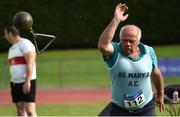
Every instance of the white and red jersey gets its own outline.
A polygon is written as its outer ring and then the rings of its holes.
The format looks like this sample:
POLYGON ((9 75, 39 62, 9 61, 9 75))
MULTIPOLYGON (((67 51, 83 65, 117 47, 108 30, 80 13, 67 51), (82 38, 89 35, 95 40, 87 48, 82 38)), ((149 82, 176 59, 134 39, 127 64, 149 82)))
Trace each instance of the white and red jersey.
MULTIPOLYGON (((11 82, 17 83, 21 83, 25 81, 26 75, 26 68, 27 66, 26 61, 24 55, 26 53, 33 51, 35 51, 35 48, 32 42, 27 39, 21 38, 18 42, 14 43, 10 48, 8 54, 8 58, 10 66, 10 72, 11 78, 11 82)), ((34 66, 31 80, 34 79, 36 79, 36 63, 34 66)))

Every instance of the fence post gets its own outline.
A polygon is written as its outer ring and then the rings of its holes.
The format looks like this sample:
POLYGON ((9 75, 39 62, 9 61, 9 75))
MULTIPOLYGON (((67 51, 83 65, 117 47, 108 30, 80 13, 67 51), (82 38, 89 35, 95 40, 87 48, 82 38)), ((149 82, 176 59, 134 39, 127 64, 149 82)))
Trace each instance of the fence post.
POLYGON ((2 89, 5 89, 7 85, 7 66, 6 62, 2 62, 2 80, 3 78, 2 85, 2 89))
POLYGON ((64 78, 63 71, 63 60, 60 59, 59 62, 60 70, 59 74, 60 72, 59 77, 60 75, 60 86, 62 89, 63 85, 63 76, 64 78))

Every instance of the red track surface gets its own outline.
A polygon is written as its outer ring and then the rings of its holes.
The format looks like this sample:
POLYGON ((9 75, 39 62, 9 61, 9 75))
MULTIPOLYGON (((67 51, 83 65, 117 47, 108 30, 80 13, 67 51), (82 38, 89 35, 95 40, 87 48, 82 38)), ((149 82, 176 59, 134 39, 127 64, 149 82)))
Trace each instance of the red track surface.
MULTIPOLYGON (((110 90, 108 89, 42 89, 44 90, 39 90, 37 91, 37 95, 36 100, 37 104, 75 104, 90 103, 105 102, 109 102, 110 100, 110 90)), ((0 94, 0 105, 3 104, 12 104, 11 98, 10 96, 10 92, 8 91, 1 91, 0 94)))

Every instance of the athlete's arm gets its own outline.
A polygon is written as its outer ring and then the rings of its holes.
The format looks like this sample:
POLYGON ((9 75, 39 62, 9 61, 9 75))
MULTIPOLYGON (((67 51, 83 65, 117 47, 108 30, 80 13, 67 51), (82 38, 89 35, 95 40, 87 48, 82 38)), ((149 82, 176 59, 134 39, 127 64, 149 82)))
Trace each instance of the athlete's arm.
POLYGON ((121 4, 121 3, 117 5, 115 9, 114 16, 110 23, 105 29, 102 33, 99 39, 98 46, 99 49, 102 54, 106 56, 111 56, 114 51, 113 45, 111 43, 114 36, 116 30, 120 22, 126 20, 128 16, 128 14, 124 15, 125 11, 129 8, 124 4, 121 4))
POLYGON ((164 82, 163 77, 159 68, 156 68, 155 71, 154 69, 152 73, 154 74, 152 74, 154 78, 154 84, 157 90, 157 102, 159 105, 160 112, 161 112, 165 110, 164 103, 164 82))
POLYGON ((35 65, 36 53, 35 51, 31 51, 29 52, 24 54, 27 65, 26 71, 26 75, 25 82, 23 88, 23 90, 25 94, 29 92, 30 92, 31 83, 30 83, 33 71, 34 65, 35 65))

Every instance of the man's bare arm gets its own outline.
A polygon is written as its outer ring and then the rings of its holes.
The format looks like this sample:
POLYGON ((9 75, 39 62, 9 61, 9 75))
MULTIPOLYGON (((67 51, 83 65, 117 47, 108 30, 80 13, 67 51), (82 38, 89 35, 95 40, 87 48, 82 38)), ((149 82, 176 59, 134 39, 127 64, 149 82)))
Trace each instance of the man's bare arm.
POLYGON ((29 52, 24 55, 25 57, 25 59, 27 64, 26 73, 26 77, 25 82, 23 88, 24 93, 28 93, 30 90, 31 84, 30 83, 33 71, 34 65, 35 65, 36 53, 35 51, 30 51, 32 52, 29 52))
POLYGON ((154 70, 152 75, 153 75, 154 80, 154 84, 156 88, 157 92, 157 103, 159 104, 159 108, 160 112, 164 111, 165 110, 164 103, 164 82, 163 77, 159 68, 155 69, 157 70, 154 70))
POLYGON ((126 20, 128 16, 128 14, 124 15, 125 11, 129 8, 124 4, 121 4, 121 3, 117 5, 114 13, 114 16, 110 23, 105 29, 102 33, 99 39, 98 46, 99 49, 102 54, 106 56, 111 56, 114 50, 114 49, 111 43, 114 36, 116 30, 120 22, 126 20))

